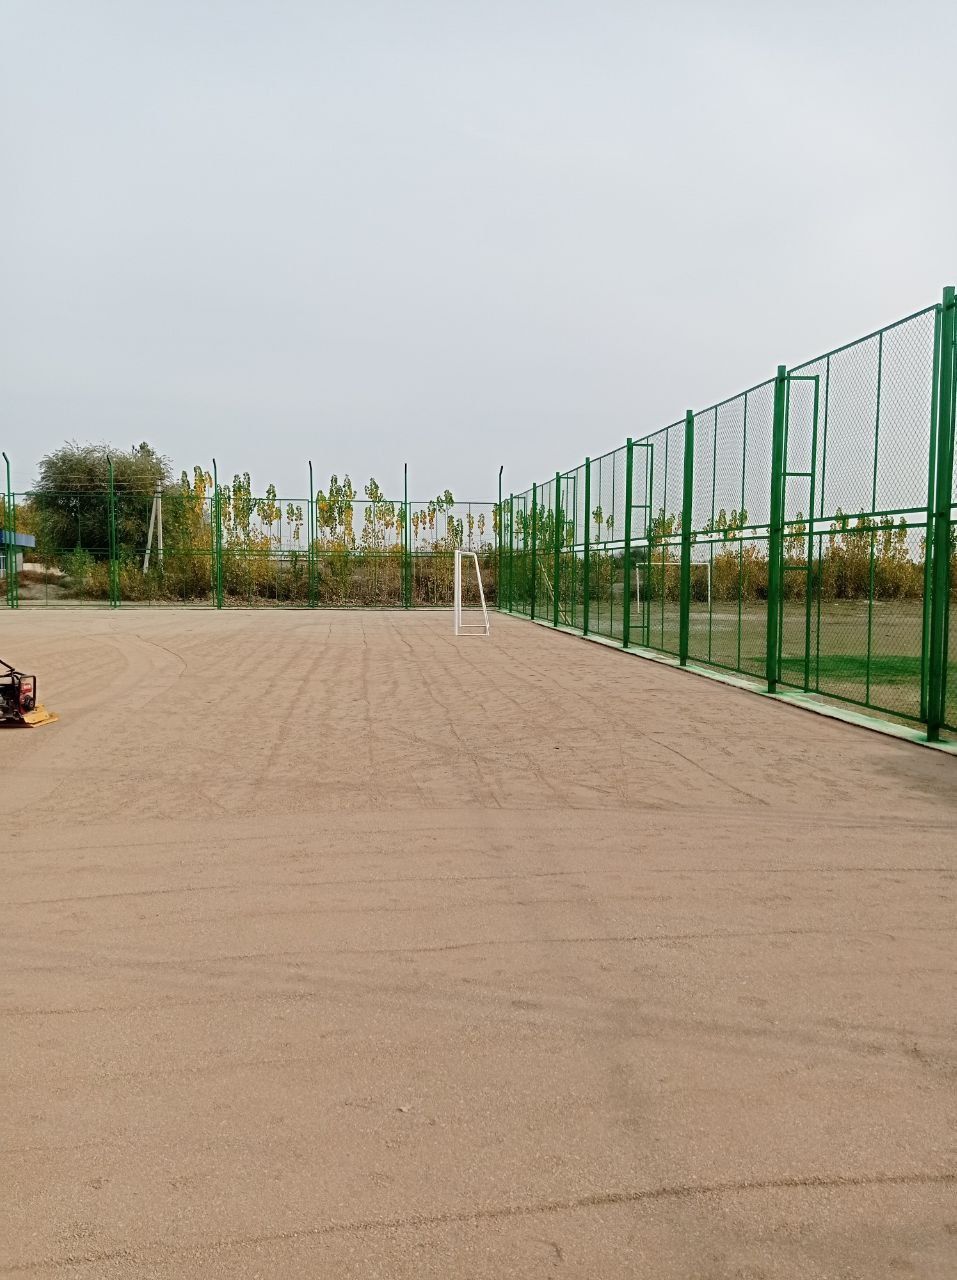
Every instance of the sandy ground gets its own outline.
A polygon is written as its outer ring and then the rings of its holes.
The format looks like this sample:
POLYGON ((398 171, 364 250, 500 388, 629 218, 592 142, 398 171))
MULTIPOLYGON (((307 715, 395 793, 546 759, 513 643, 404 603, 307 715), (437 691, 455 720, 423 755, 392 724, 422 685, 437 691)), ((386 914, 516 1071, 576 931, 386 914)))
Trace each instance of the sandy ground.
POLYGON ((856 1280, 957 1275, 957 1033, 954 1020, 957 760, 526 624, 495 616, 491 638, 453 639, 449 614, 127 611, 0 614, 0 654, 39 672, 41 692, 63 721, 40 731, 1 734, 3 904, 0 919, 0 1276, 83 1278, 535 1277, 856 1280))

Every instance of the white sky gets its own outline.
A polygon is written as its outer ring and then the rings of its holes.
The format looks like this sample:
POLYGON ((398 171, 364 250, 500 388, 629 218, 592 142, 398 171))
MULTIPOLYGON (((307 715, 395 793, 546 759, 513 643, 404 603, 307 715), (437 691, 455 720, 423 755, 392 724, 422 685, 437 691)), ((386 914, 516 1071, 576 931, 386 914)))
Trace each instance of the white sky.
POLYGON ((406 459, 417 499, 449 486, 458 498, 493 497, 501 462, 508 492, 768 377, 778 362, 795 363, 933 301, 957 276, 957 6, 952 3, 641 3, 637 0, 400 0, 0 0, 0 445, 14 457, 16 488, 31 482, 39 456, 71 437, 128 446, 145 438, 185 468, 217 456, 222 477, 248 468, 259 491, 271 480, 286 497, 305 494, 308 457, 323 487, 331 470, 399 493, 406 459))

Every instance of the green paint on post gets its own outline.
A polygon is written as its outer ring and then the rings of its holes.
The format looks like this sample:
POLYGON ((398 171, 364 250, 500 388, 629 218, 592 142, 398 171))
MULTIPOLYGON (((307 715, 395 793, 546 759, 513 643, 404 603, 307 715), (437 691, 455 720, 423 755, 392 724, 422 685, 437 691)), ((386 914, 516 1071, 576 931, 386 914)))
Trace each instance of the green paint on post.
POLYGON ((215 608, 223 609, 222 539, 221 514, 221 498, 216 460, 213 458, 213 471, 214 489, 211 515, 212 525, 212 580, 215 608))
POLYGON ((537 521, 538 507, 537 484, 532 485, 532 512, 531 531, 532 535, 531 568, 530 617, 534 621, 536 614, 537 579, 537 521))
POLYGON ((120 602, 119 581, 119 568, 117 558, 116 524, 114 470, 111 458, 107 455, 108 471, 108 563, 109 601, 111 608, 119 607, 120 602))
POLYGON ((582 632, 586 637, 589 632, 590 576, 591 475, 591 459, 586 457, 584 465, 585 470, 584 487, 583 581, 583 613, 582 632))
MULTIPOLYGON (((870 703, 871 681, 871 664, 873 644, 873 612, 875 588, 875 568, 876 530, 872 527, 870 534, 867 639, 867 663, 865 681, 865 702, 870 703)), ((876 507, 879 446, 881 415, 881 401, 883 362, 883 343, 884 335, 881 331, 878 342, 878 357, 874 446, 872 474, 872 512, 876 507)))
POLYGON ((940 358, 943 307, 938 305, 935 310, 935 319, 930 417, 930 439, 928 459, 927 508, 925 535, 920 683, 920 719, 926 722, 928 718, 929 677, 930 663, 929 654, 932 612, 933 584, 933 553, 934 513, 940 358))
POLYGON ((768 560, 767 630, 766 639, 766 673, 768 692, 774 693, 777 687, 779 658, 781 610, 781 584, 783 555, 784 457, 787 408, 787 371, 785 365, 779 365, 775 379, 772 442, 768 560))
POLYGON ((679 612, 679 663, 683 666, 687 665, 689 649, 691 584, 692 507, 694 470, 694 413, 688 410, 685 419, 683 470, 679 612))
POLYGON ((560 613, 560 583, 562 532, 561 474, 556 472, 555 482, 553 553, 553 572, 552 593, 553 597, 552 622, 554 627, 558 628, 560 613))
POLYGON ((498 503, 496 516, 497 530, 497 551, 498 579, 496 589, 496 607, 501 611, 503 610, 504 590, 504 513, 502 487, 502 480, 504 464, 499 469, 498 484, 498 503))
POLYGON ((737 605, 736 667, 739 671, 741 667, 742 647, 743 584, 744 544, 743 513, 746 507, 746 475, 748 432, 748 404, 749 392, 745 391, 743 403, 743 426, 741 468, 741 481, 739 511, 738 564, 737 605))
POLYGON ((643 549, 644 587, 641 610, 641 644, 645 647, 650 646, 651 608, 650 596, 652 577, 653 536, 654 516, 653 493, 654 465, 654 440, 647 440, 644 447, 645 461, 645 523, 643 533, 645 544, 643 549))
POLYGON ((210 501, 210 589, 214 606, 216 601, 216 590, 217 574, 216 569, 217 547, 216 530, 218 503, 218 481, 216 461, 214 457, 212 461, 213 471, 213 486, 210 501))
POLYGON ((316 550, 315 545, 317 534, 317 527, 314 490, 313 465, 311 459, 308 464, 309 476, 309 497, 307 527, 308 549, 307 562, 308 584, 308 603, 310 608, 315 608, 317 604, 316 571, 316 550))
MULTIPOLYGON (((816 496, 817 449, 820 396, 820 380, 818 375, 813 375, 813 408, 808 516, 806 562, 805 641, 804 690, 810 691, 810 666, 813 596, 814 581, 813 576, 815 528, 814 516, 816 496)), ((818 640, 817 657, 819 661, 819 638, 818 640)))
POLYGON ((408 467, 407 462, 404 466, 403 526, 402 557, 403 607, 408 610, 412 605, 412 577, 410 509, 408 487, 408 467))
MULTIPOLYGON (((827 476, 827 444, 830 398, 830 378, 831 358, 829 354, 826 359, 825 370, 824 406, 822 433, 819 504, 819 516, 823 518, 825 507, 825 483, 827 476)), ((815 653, 816 657, 814 691, 818 691, 820 687, 821 635, 823 586, 820 582, 817 596, 815 653)), ((818 559, 820 564, 822 558, 820 537, 818 543, 818 559)))
POLYGON ((509 504, 509 545, 508 568, 508 612, 512 613, 514 609, 514 594, 513 590, 514 574, 514 495, 510 493, 509 504))
POLYGON ((712 424, 711 477, 710 532, 708 536, 708 569, 707 590, 708 620, 707 649, 707 662, 711 664, 713 656, 713 595, 712 586, 714 559, 714 540, 716 512, 715 508, 717 488, 718 458, 718 415, 717 408, 711 409, 712 424))
POLYGON ((936 473, 934 512, 932 602, 927 736, 930 741, 939 741, 941 727, 945 720, 949 617, 951 528, 952 520, 955 414, 955 378, 957 302, 954 286, 948 286, 943 293, 941 324, 941 352, 939 376, 936 473))
MULTIPOLYGON (((805 610, 803 676, 802 687, 805 692, 810 691, 810 664, 812 627, 814 518, 816 495, 817 447, 819 406, 819 374, 787 374, 785 391, 786 399, 784 459, 784 469, 782 475, 782 489, 786 488, 788 479, 808 479, 809 485, 808 510, 805 551, 805 610), (792 472, 787 469, 791 390, 794 382, 806 382, 812 384, 812 421, 809 471, 792 472)), ((781 609, 781 622, 778 648, 780 669, 784 663, 783 652, 783 599, 781 609)), ((793 523, 782 519, 782 528, 793 523)), ((798 566, 786 566, 798 572, 798 566)))
POLYGON ((622 620, 622 647, 627 649, 630 641, 631 604, 632 549, 633 474, 634 468, 634 448, 633 441, 630 436, 626 441, 626 461, 625 494, 623 569, 622 620))

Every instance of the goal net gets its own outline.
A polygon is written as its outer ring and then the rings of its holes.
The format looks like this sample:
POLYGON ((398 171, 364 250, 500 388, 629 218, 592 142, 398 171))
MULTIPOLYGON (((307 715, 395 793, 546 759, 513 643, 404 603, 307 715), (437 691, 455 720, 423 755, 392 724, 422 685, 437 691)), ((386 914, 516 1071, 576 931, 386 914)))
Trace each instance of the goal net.
POLYGON ((489 618, 485 599, 480 567, 477 553, 457 549, 454 553, 454 635, 489 635, 489 618), (478 616, 478 610, 471 608, 466 618, 463 609, 463 572, 473 569, 477 585, 481 616, 478 616))

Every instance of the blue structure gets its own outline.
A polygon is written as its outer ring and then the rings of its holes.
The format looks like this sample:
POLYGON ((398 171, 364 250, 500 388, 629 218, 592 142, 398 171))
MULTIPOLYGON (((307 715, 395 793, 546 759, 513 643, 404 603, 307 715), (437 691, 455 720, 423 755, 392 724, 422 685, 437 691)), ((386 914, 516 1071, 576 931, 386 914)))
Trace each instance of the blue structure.
POLYGON ((25 550, 35 548, 35 539, 32 535, 15 533, 11 535, 4 529, 0 529, 0 574, 6 574, 7 568, 7 552, 9 540, 12 536, 12 557, 14 572, 19 571, 22 567, 25 550))

